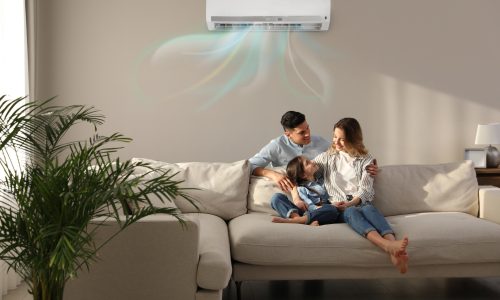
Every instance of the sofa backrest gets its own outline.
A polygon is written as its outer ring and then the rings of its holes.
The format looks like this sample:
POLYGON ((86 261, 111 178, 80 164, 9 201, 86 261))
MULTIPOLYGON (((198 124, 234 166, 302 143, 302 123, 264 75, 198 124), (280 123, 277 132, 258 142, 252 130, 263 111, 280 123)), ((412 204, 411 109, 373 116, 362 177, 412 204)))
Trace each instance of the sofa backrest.
MULTIPOLYGON (((478 211, 478 186, 473 166, 471 162, 464 161, 455 163, 428 165, 397 165, 380 167, 374 183, 375 195, 374 205, 386 216, 421 212, 443 211, 462 212, 477 215, 478 211)), ((278 186, 271 180, 265 177, 251 176, 248 197, 248 210, 254 212, 260 212, 274 215, 278 214, 271 208, 270 201, 273 194, 282 192, 278 186)))
MULTIPOLYGON (((173 179, 185 181, 179 186, 189 188, 196 188, 186 192, 195 199, 198 209, 182 198, 178 197, 174 200, 176 206, 184 213, 194 213, 199 212, 212 214, 220 217, 225 220, 228 220, 247 213, 247 198, 250 172, 249 163, 245 160, 239 161, 232 163, 204 162, 169 163, 140 158, 133 158, 132 161, 141 161, 150 163, 152 167, 168 169, 177 174, 173 179)), ((143 173, 148 170, 142 170, 143 173)))
POLYGON ((380 167, 374 182, 375 196, 374 204, 385 216, 424 212, 462 212, 477 216, 478 212, 478 184, 472 162, 465 161, 454 163, 427 165, 397 165, 380 167))

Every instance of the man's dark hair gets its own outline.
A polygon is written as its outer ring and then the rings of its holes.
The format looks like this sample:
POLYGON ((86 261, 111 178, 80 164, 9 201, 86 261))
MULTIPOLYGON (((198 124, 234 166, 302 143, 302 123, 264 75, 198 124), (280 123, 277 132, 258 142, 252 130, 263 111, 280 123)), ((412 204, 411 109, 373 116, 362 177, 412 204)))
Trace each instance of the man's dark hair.
POLYGON ((284 130, 289 129, 293 129, 297 127, 305 121, 305 115, 299 112, 293 111, 288 111, 282 116, 281 121, 281 125, 283 126, 284 130))

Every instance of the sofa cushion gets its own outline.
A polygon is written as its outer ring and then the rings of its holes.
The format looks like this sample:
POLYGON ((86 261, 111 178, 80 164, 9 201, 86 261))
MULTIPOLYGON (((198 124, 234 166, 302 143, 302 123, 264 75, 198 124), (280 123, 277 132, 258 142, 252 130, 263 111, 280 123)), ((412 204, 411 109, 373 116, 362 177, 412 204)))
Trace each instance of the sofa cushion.
MULTIPOLYGON (((231 220, 229 224, 229 230, 232 259, 240 262, 258 265, 302 266, 337 266, 368 267, 391 266, 389 256, 366 239, 356 233, 346 224, 334 224, 319 226, 312 226, 297 224, 280 224, 271 222, 271 216, 260 213, 250 213, 231 220)), ((387 219, 398 237, 409 236, 408 250, 411 265, 419 265, 500 262, 500 225, 480 219, 464 213, 450 212, 435 212, 388 217, 387 219)))
POLYGON ((199 239, 199 260, 197 272, 197 283, 200 288, 211 290, 221 290, 226 287, 230 279, 232 270, 227 225, 222 219, 216 216, 208 214, 188 214, 190 218, 195 218, 199 223, 199 228, 200 232, 199 239))
POLYGON ((153 167, 170 169, 177 174, 174 179, 183 181, 180 186, 188 188, 196 188, 186 192, 195 199, 198 209, 181 197, 177 197, 174 201, 177 207, 184 213, 190 213, 199 212, 212 214, 221 217, 226 221, 248 212, 246 207, 250 172, 248 162, 244 160, 232 163, 202 162, 172 163, 160 162, 142 158, 133 158, 132 161, 138 161, 149 162, 153 167))
MULTIPOLYGON (((253 176, 253 174, 250 178, 250 182, 248 196, 248 210, 252 212, 260 212, 276 216, 280 215, 271 207, 270 201, 272 196, 276 193, 284 193, 273 180, 263 176, 253 176)), ((278 172, 285 173, 285 169, 282 167, 269 168, 278 172)), ((288 192, 289 199, 291 199, 291 196, 288 192)))
POLYGON ((478 212, 478 184, 472 162, 464 161, 465 162, 430 165, 404 165, 384 166, 380 168, 374 182, 375 196, 374 204, 385 216, 424 212, 464 212, 476 216, 478 212))

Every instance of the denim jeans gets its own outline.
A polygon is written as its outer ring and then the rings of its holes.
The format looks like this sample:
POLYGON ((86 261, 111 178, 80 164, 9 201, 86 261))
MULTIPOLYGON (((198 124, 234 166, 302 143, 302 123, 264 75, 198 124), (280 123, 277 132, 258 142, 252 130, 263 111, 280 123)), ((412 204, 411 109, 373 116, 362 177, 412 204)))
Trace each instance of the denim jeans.
POLYGON ((394 232, 386 220, 384 216, 380 213, 378 209, 374 207, 371 203, 364 203, 358 206, 346 208, 343 213, 345 222, 351 226, 356 232, 365 237, 370 232, 375 230, 382 236, 389 234, 394 234, 394 232))
POLYGON ((271 205, 274 210, 277 211, 280 216, 284 218, 289 218, 291 213, 296 213, 301 216, 306 215, 307 217, 306 225, 316 221, 321 225, 326 224, 330 224, 338 222, 339 217, 340 213, 335 206, 325 203, 320 207, 314 210, 304 212, 300 209, 291 201, 288 198, 285 194, 277 193, 272 196, 271 201, 271 205))

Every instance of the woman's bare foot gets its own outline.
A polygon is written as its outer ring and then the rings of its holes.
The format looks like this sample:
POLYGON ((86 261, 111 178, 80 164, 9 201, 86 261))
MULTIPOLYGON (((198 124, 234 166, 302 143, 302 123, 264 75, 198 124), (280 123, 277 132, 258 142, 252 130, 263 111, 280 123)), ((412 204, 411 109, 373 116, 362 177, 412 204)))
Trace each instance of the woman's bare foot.
POLYGON ((402 255, 407 255, 406 250, 407 247, 409 243, 408 237, 404 237, 404 238, 400 240, 396 240, 387 242, 385 250, 392 256, 398 257, 402 255))
POLYGON ((408 262, 409 258, 407 254, 403 254, 398 256, 391 255, 391 260, 394 265, 399 271, 402 274, 406 273, 408 269, 408 262))

